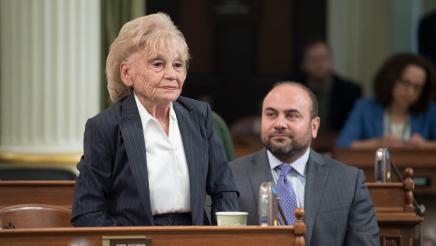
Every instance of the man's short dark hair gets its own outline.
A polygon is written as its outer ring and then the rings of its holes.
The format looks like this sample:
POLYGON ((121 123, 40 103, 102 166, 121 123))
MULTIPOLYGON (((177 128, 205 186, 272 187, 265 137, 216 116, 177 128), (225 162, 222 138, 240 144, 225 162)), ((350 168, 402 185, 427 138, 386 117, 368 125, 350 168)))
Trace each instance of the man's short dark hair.
POLYGON ((273 89, 283 84, 300 87, 302 89, 308 94, 310 99, 312 108, 311 113, 311 117, 312 119, 318 116, 319 116, 318 107, 319 109, 318 102, 318 101, 314 93, 307 87, 301 83, 300 82, 286 81, 281 81, 283 82, 279 82, 275 83, 272 89, 273 89))

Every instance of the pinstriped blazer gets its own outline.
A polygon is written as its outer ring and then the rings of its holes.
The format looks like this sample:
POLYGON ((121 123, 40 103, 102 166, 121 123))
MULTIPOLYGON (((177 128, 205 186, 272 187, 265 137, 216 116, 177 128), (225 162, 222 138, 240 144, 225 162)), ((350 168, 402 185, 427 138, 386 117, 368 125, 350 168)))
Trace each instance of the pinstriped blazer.
MULTIPOLYGON (((150 202, 144 135, 138 110, 132 94, 86 122, 84 138, 84 153, 78 165, 80 173, 75 188, 71 223, 76 226, 131 226, 154 225, 150 202)), ((192 222, 195 225, 202 225, 204 221, 204 205, 206 193, 212 197, 212 214, 219 211, 237 210, 237 192, 224 150, 213 130, 212 115, 210 108, 207 104, 191 99, 182 97, 173 103, 175 112, 177 116, 187 161, 190 183, 190 191, 192 222)), ((212 224, 216 219, 212 217, 212 224)))
MULTIPOLYGON (((312 149, 306 167, 306 180, 304 200, 304 221, 306 225, 306 245, 379 245, 378 231, 379 231, 372 202, 365 184, 364 174, 360 170, 319 154, 312 149)), ((266 149, 257 152, 230 162, 235 181, 240 193, 239 202, 239 210, 249 212, 248 225, 258 225, 258 198, 259 188, 262 182, 273 181, 269 163, 267 156, 266 149)))

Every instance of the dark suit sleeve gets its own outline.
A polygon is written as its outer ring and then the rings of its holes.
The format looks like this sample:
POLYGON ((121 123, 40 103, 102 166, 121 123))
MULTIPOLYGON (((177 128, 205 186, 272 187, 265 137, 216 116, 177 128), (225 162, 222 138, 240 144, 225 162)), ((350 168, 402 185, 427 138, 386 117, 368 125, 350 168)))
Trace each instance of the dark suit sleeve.
POLYGON ((106 212, 108 208, 106 198, 110 188, 111 169, 113 161, 113 151, 107 137, 102 133, 106 128, 96 122, 95 118, 87 121, 85 129, 84 140, 84 154, 79 162, 78 167, 80 174, 76 182, 74 194, 71 223, 75 226, 117 226, 117 223, 111 219, 106 212))
POLYGON ((434 65, 436 65, 436 35, 434 31, 436 27, 436 12, 434 12, 429 15, 425 17, 420 21, 418 29, 418 49, 420 54, 421 54, 433 62, 434 65))
POLYGON ((208 104, 206 107, 206 122, 205 120, 209 155, 209 165, 207 177, 206 190, 211 197, 212 202, 211 209, 211 216, 212 224, 216 224, 216 219, 215 212, 220 211, 237 211, 238 207, 237 202, 237 197, 238 195, 236 186, 226 157, 224 148, 213 128, 212 112, 208 104))
POLYGON ((357 177, 356 189, 349 216, 345 242, 345 245, 363 245, 367 246, 370 245, 379 245, 380 242, 378 233, 379 233, 378 225, 376 220, 375 211, 373 207, 369 192, 365 184, 365 178, 363 172, 359 170, 357 177))

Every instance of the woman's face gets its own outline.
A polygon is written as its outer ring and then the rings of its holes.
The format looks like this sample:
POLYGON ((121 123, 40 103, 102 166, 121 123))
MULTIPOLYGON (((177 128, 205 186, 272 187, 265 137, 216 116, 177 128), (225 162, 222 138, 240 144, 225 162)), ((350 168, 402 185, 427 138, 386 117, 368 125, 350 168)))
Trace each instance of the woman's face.
POLYGON ((178 53, 174 50, 160 51, 153 56, 147 56, 144 51, 139 51, 135 53, 129 58, 127 63, 121 63, 121 74, 124 84, 128 86, 132 86, 137 96, 141 99, 154 103, 169 103, 176 100, 180 95, 186 76, 186 65, 185 61, 181 59, 178 53))
POLYGON ((418 66, 412 64, 407 66, 406 66, 401 77, 396 83, 393 89, 393 103, 406 109, 407 109, 416 102, 419 98, 426 81, 426 74, 424 69, 418 66))

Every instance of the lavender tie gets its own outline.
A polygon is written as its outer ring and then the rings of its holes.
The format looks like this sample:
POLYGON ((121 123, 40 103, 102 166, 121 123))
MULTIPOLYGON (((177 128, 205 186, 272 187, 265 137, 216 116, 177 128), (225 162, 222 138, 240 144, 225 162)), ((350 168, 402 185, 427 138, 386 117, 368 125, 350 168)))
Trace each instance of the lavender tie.
POLYGON ((294 212, 297 207, 297 203, 296 196, 293 189, 292 184, 288 182, 287 177, 288 173, 292 171, 293 168, 289 165, 285 164, 278 165, 280 172, 279 177, 277 181, 277 191, 279 199, 279 203, 288 224, 295 224, 296 220, 294 212))

